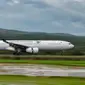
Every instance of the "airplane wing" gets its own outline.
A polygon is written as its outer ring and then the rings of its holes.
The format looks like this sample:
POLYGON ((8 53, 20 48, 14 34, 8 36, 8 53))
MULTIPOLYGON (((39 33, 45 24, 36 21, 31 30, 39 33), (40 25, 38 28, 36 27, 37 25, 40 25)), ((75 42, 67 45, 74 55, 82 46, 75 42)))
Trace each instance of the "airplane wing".
POLYGON ((5 39, 1 39, 4 40, 2 41, 9 44, 9 46, 14 47, 16 49, 20 48, 18 49, 25 49, 29 47, 27 46, 18 44, 6 41, 5 39))

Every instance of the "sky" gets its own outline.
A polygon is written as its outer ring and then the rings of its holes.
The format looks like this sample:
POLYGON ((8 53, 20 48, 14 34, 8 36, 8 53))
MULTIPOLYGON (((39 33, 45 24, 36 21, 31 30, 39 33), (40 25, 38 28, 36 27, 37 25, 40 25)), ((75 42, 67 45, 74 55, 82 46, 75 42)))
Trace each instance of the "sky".
POLYGON ((54 33, 52 32, 57 33, 68 33, 78 35, 85 35, 85 0, 0 0, 0 28, 9 29, 25 31, 32 32, 47 32, 54 33))

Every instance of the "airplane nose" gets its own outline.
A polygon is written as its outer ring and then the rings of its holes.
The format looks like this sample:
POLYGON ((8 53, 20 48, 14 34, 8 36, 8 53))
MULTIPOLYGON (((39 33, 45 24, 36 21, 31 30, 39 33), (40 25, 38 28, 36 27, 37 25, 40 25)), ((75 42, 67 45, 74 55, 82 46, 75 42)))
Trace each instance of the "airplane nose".
POLYGON ((74 45, 72 44, 71 43, 70 48, 74 48, 74 45))

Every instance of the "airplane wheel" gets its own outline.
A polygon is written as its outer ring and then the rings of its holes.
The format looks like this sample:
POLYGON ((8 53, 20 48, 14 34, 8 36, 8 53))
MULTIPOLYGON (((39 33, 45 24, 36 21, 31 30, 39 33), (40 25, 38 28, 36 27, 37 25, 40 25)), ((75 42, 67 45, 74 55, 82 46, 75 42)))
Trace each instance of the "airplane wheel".
POLYGON ((16 55, 16 52, 14 52, 13 55, 16 55))
POLYGON ((21 53, 21 49, 16 49, 16 51, 12 54, 15 55, 20 55, 21 53))
POLYGON ((13 55, 20 55, 20 53, 18 52, 14 52, 13 55))

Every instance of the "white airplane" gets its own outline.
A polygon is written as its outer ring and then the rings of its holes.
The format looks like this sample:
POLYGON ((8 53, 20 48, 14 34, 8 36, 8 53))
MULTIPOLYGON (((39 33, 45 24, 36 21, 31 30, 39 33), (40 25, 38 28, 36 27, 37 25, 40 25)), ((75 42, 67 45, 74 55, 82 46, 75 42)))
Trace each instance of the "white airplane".
POLYGON ((55 40, 6 40, 2 39, 1 41, 0 39, 0 50, 7 50, 14 51, 13 55, 14 54, 20 54, 21 52, 36 53, 37 53, 42 50, 43 51, 48 51, 61 50, 65 50, 73 48, 75 46, 73 44, 67 41, 55 40))

